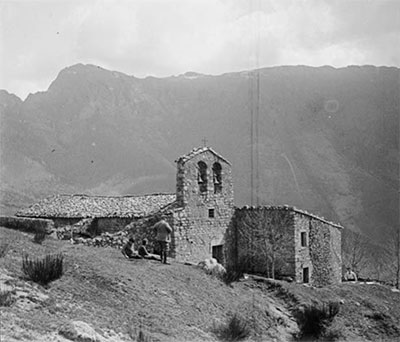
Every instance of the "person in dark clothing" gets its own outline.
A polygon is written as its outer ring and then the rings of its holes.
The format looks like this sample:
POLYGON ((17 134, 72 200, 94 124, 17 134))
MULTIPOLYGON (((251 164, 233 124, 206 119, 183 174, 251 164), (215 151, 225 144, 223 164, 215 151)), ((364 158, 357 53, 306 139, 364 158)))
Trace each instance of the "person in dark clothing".
POLYGON ((148 252, 146 247, 148 242, 148 240, 147 239, 143 239, 142 244, 139 248, 138 250, 138 254, 142 257, 146 259, 157 260, 159 260, 159 258, 154 254, 148 252))
POLYGON ((162 219, 154 225, 153 229, 156 231, 156 239, 158 244, 158 248, 160 253, 161 262, 162 262, 167 265, 167 257, 169 249, 169 245, 171 238, 172 229, 168 223, 164 220, 162 219))

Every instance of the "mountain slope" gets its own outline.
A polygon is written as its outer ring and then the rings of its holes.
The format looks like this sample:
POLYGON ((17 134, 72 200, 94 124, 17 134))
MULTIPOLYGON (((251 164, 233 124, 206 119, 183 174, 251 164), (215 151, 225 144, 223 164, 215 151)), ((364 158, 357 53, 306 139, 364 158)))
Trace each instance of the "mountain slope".
MULTIPOLYGON (((139 79, 95 66, 79 64, 62 70, 46 92, 31 95, 23 102, 14 99, 16 105, 3 107, 1 116, 7 128, 2 134, 2 180, 15 186, 15 193, 28 193, 32 197, 64 190, 102 194, 149 193, 175 190, 175 158, 202 144, 202 139, 232 162, 234 172, 236 205, 250 204, 251 169, 259 171, 254 183, 259 204, 292 204, 341 223, 349 228, 381 236, 397 223, 399 212, 398 190, 399 184, 399 69, 367 66, 342 68, 279 67, 213 76, 191 73, 176 77, 139 79), (33 181, 35 186, 23 185, 15 173, 14 159, 21 159, 25 170, 31 170, 29 163, 36 163, 33 172, 27 171, 22 178, 33 181), (251 117, 256 124, 253 130, 253 142, 258 138, 253 150, 258 157, 251 166, 251 117)), ((3 185, 5 193, 11 188, 3 185)))
POLYGON ((4 292, 11 292, 12 304, 0 307, 2 320, 0 335, 6 341, 66 342, 72 340, 64 338, 66 327, 73 322, 83 322, 93 328, 99 337, 96 341, 111 342, 135 341, 139 331, 143 332, 146 338, 151 341, 218 341, 216 332, 225 325, 229 317, 238 312, 247 322, 250 333, 249 341, 291 341, 298 330, 295 315, 306 305, 315 304, 342 303, 330 329, 331 337, 349 341, 395 341, 400 331, 400 295, 388 287, 377 284, 347 283, 321 288, 317 288, 296 284, 250 277, 229 285, 193 266, 188 266, 171 261, 171 266, 148 260, 126 260, 117 249, 87 247, 49 238, 40 245, 33 242, 33 235, 0 227, 0 242, 9 244, 7 253, 0 258, 0 286, 4 292), (24 277, 21 271, 21 249, 32 258, 54 253, 63 253, 64 275, 44 288, 24 277))

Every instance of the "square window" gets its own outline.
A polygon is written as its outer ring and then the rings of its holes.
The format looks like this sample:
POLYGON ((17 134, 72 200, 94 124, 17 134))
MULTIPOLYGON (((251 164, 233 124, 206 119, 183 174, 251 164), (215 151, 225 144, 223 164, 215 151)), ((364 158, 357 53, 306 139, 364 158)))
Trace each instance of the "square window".
POLYGON ((307 233, 305 232, 301 232, 301 246, 303 247, 307 247, 307 233))
POLYGON ((210 218, 214 218, 215 216, 215 210, 213 209, 208 209, 208 217, 210 218))

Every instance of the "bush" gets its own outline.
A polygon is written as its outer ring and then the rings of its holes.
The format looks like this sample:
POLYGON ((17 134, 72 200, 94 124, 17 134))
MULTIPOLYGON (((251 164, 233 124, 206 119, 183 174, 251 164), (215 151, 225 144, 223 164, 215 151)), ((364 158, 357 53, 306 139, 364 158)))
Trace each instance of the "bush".
POLYGON ((319 338, 324 335, 334 318, 339 312, 339 303, 334 303, 332 302, 327 305, 322 303, 322 306, 313 305, 309 305, 298 311, 296 315, 297 322, 300 330, 299 338, 319 338))
POLYGON ((46 232, 44 231, 39 231, 35 233, 34 238, 34 242, 40 244, 45 240, 46 236, 46 232))
POLYGON ((229 266, 226 268, 226 272, 223 277, 223 281, 228 285, 229 285, 234 282, 239 280, 239 279, 243 277, 244 273, 244 269, 243 265, 239 264, 238 265, 230 266, 229 266))
POLYGON ((0 258, 4 257, 7 253, 9 248, 9 244, 7 243, 1 243, 0 246, 0 258))
POLYGON ((246 338, 250 335, 250 329, 247 321, 243 319, 240 315, 234 314, 228 321, 226 325, 218 328, 216 332, 219 338, 225 341, 238 341, 242 340, 246 338))
POLYGON ((152 342, 152 339, 148 336, 145 333, 142 329, 141 325, 138 332, 135 327, 128 326, 128 334, 132 340, 132 341, 137 342, 152 342))
POLYGON ((29 259, 28 255, 23 255, 22 269, 24 273, 33 281, 43 285, 45 285, 52 281, 57 279, 61 277, 63 273, 63 254, 57 254, 55 255, 47 255, 42 259, 29 259))
POLYGON ((8 307, 12 305, 15 301, 15 300, 12 296, 10 291, 4 290, 6 291, 0 290, 0 306, 4 307, 8 307))

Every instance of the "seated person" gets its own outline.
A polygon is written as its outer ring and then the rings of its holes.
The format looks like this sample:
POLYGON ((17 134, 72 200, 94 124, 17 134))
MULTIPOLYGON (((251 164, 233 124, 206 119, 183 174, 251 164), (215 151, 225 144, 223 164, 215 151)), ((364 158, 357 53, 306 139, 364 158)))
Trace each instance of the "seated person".
POLYGON ((356 273, 352 271, 350 267, 347 267, 347 271, 344 276, 344 279, 347 281, 352 281, 357 282, 357 277, 356 273))
POLYGON ((138 250, 138 254, 142 257, 147 259, 158 260, 160 259, 155 255, 151 253, 148 252, 146 247, 148 242, 148 240, 147 239, 143 239, 142 244, 139 248, 138 250))
POLYGON ((127 243, 123 246, 122 251, 121 251, 124 256, 129 259, 136 258, 142 258, 138 254, 134 249, 134 238, 132 237, 130 237, 127 243))

